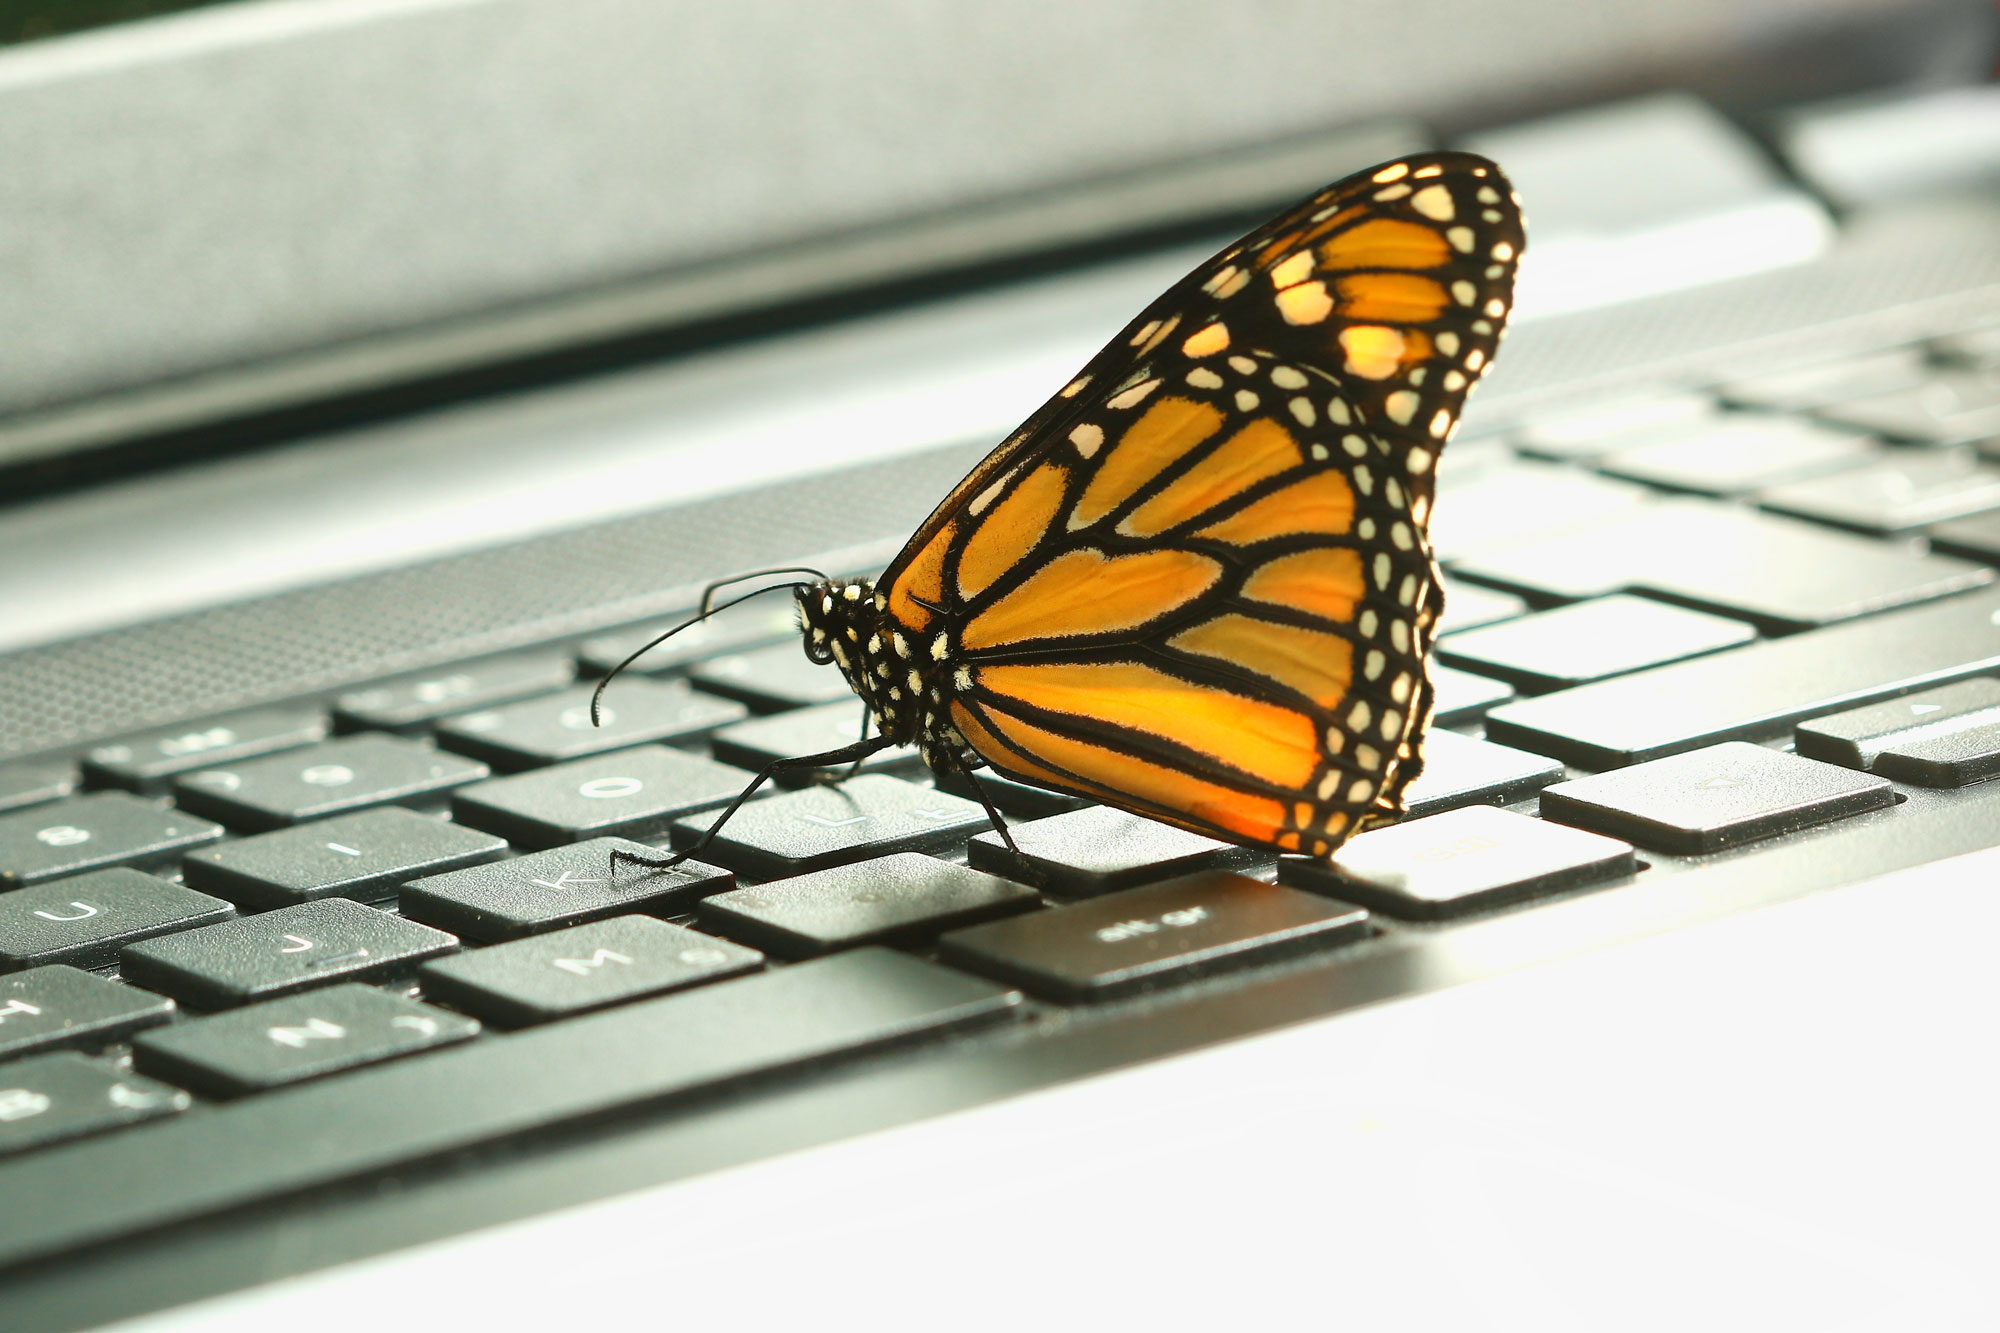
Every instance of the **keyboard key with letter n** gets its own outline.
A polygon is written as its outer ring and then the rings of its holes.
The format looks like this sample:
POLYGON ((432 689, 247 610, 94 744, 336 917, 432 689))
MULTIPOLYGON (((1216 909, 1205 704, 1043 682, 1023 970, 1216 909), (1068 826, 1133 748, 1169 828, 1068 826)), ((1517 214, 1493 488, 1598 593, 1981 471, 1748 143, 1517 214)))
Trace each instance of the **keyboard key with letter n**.
POLYGON ((0 1209, 0 1265, 15 1265, 74 1247, 167 1226, 322 1185, 371 1175, 461 1151, 822 1061, 1007 1018, 1021 1001, 1013 990, 881 948, 870 948, 567 1020, 560 1024, 358 1071, 237 1106, 225 1105, 0 1165, 0 1199, 67 1198, 65 1209, 0 1209), (114 1186, 140 1178, 150 1183, 143 1193, 114 1186), (450 1089, 449 1113, 441 1113, 439 1089, 450 1089))
POLYGON ((133 1044, 136 1068, 214 1098, 228 1098, 467 1040, 480 1030, 476 1021, 362 984, 349 983, 179 1024, 141 1035, 133 1044))
POLYGON ((1778 736, 1802 720, 2000 669, 2000 591, 1989 590, 1732 650, 1506 705, 1487 715, 1487 736, 1494 741, 1547 754, 1589 768, 1613 768, 1697 748, 1715 741, 1778 736))

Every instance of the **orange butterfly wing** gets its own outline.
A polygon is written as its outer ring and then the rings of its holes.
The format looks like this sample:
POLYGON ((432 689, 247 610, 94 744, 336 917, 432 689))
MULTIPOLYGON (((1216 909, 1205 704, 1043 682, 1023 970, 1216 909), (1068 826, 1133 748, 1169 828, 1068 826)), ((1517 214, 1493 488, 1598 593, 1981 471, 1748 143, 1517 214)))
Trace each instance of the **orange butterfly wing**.
POLYGON ((1524 235, 1517 200, 1496 166, 1472 155, 1439 152, 1406 159, 1333 185, 1231 246, 1156 301, 944 501, 877 585, 891 618, 953 668, 950 718, 970 749, 999 771, 1229 838, 1323 853, 1363 826, 1400 815, 1432 704, 1425 664, 1442 602, 1426 536, 1437 457, 1503 332, 1524 235))

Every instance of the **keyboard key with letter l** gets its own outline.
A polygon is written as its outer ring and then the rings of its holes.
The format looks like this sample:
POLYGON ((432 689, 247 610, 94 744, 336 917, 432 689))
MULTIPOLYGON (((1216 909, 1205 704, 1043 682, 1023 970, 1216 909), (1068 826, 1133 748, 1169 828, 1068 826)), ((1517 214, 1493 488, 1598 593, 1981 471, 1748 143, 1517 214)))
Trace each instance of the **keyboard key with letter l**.
POLYGON ((904 853, 720 894, 701 901, 695 918, 701 926, 788 957, 806 957, 873 943, 905 942, 938 932, 1033 909, 1040 904, 1039 894, 1016 882, 920 854, 904 853))
POLYGON ((2000 591, 1989 589, 1939 602, 1732 650, 1501 706, 1487 716, 1487 737, 1594 769, 1611 768, 1689 750, 1720 740, 1780 736, 1798 721, 2000 669, 2000 591))
POLYGON ((186 1110, 193 1102, 187 1093, 72 1052, 60 1052, 29 1058, 0 1067, 0 1156, 160 1118, 186 1110))
POLYGON ((289 1090, 283 1096, 218 1107, 0 1165, 0 1198, 72 1197, 60 1214, 29 1208, 0 1210, 0 1264, 17 1264, 93 1241, 103 1241, 573 1123, 786 1070, 1004 1020, 1018 1010, 1019 992, 885 949, 869 948, 578 1017, 560 1024, 367 1069, 289 1090), (148 1180, 147 1190, 77 1191, 78 1176, 95 1181, 148 1180), (449 1114, 440 1114, 439 1089, 450 1089, 449 1114), (198 1169, 162 1170, 162 1163, 199 1163, 198 1169))
POLYGON ((210 719, 202 723, 157 729, 95 747, 86 754, 82 769, 93 786, 111 786, 149 794, 165 793, 176 777, 190 771, 311 745, 327 736, 326 720, 317 709, 290 708, 253 710, 210 719))
POLYGON ((657 858, 663 854, 656 848, 618 838, 601 838, 404 884, 399 903, 404 916, 482 942, 506 940, 631 912, 665 915, 687 910, 699 898, 734 887, 735 877, 728 871, 694 860, 660 871, 625 863, 612 866, 612 850, 657 858))
POLYGON ((1844 768, 1742 742, 1733 742, 1552 786, 1541 794, 1541 813, 1546 818, 1591 829, 1663 851, 1688 854, 1709 852, 1891 805, 1896 799, 1888 782, 1844 768))
POLYGON ((1110 895, 1087 902, 959 930, 942 937, 940 952, 945 961, 1017 984, 1030 991, 1064 1002, 1100 1001, 1301 952, 1352 942, 1369 936, 1368 913, 1361 908, 1225 871, 1211 871, 1110 895))
POLYGON ((135 1068, 212 1098, 230 1098, 469 1040, 481 1029, 475 1020, 365 985, 352 983, 252 1006, 143 1034, 132 1044, 135 1068))
POLYGON ((689 739, 745 718, 748 710, 740 703, 695 691, 682 681, 659 681, 638 677, 621 679, 608 689, 594 726, 590 712, 591 687, 581 687, 497 708, 458 715, 437 726, 438 743, 447 749, 491 763, 498 771, 515 772, 646 743, 689 739))
POLYGON ((752 780, 752 773, 682 751, 652 744, 476 784, 453 795, 452 810, 456 821, 502 836, 521 847, 541 849, 603 836, 642 837, 664 831, 675 817, 727 804, 752 780))
POLYGON ((456 949, 456 937, 342 898, 328 898, 127 946, 121 954, 122 974, 137 984, 152 987, 201 1009, 223 1008, 271 998, 343 980, 373 979, 413 971, 418 963, 456 949))
POLYGON ((394 804, 422 806, 442 805, 451 789, 488 776, 487 766, 407 740, 384 735, 362 735, 224 768, 205 768, 181 777, 175 785, 176 800, 186 808, 244 830, 269 830, 371 806, 394 804))
POLYGON ((112 868, 0 895, 0 972, 61 962, 84 969, 115 965, 122 945, 166 933, 217 923, 235 915, 231 904, 130 868, 112 868))
POLYGON ((568 655, 557 651, 536 651, 481 659, 434 673, 409 676, 339 696, 335 709, 335 721, 346 730, 407 731, 452 714, 508 702, 570 685, 576 673, 568 655))
POLYGON ((251 907, 280 907, 320 898, 343 897, 366 903, 390 900, 403 881, 498 859, 508 850, 501 838, 393 806, 259 835, 192 853, 184 859, 184 879, 190 885, 251 907))
POLYGON ((1330 866, 1310 859, 1289 858, 1280 862, 1280 881, 1352 902, 1389 916, 1420 921, 1440 920, 1496 909, 1591 884, 1600 884, 1637 872, 1636 854, 1630 843, 1483 805, 1405 822, 1359 835, 1338 849, 1330 866))
POLYGON ((421 974, 427 996, 505 1027, 520 1027, 757 971, 764 957, 754 950, 650 917, 624 916, 502 944, 428 964, 421 974))
MULTIPOLYGON (((894 852, 942 848, 991 825, 984 809, 974 802, 882 775, 862 775, 837 786, 818 786, 752 801, 739 810, 701 853, 704 858, 749 875, 776 879, 894 852)), ((709 828, 716 816, 704 814, 679 819, 673 826, 674 845, 687 848, 709 828)))
POLYGON ((48 965, 0 977, 0 1059, 50 1048, 97 1045, 121 1038, 134 1031, 168 1021, 177 1009, 173 1001, 66 965, 48 965))
POLYGON ((1992 583, 1994 571, 1950 557, 1918 554, 1884 543, 1799 520, 1700 501, 1674 501, 1631 514, 1616 525, 1581 534, 1528 543, 1465 562, 1460 572, 1470 578, 1533 595, 1573 601, 1622 591, 1641 592, 1748 621, 1769 632, 1788 633, 1943 597, 1992 583))
POLYGON ((1093 807, 1012 826, 1010 831, 1028 865, 1024 868, 996 833, 982 833, 968 844, 969 865, 998 875, 1029 878, 1030 882, 1064 896, 1081 897, 1102 894, 1200 870, 1241 865, 1268 858, 1268 854, 1106 807, 1093 807))
POLYGON ((1872 769, 1879 754, 1885 749, 1935 734, 2000 722, 2000 681, 1979 677, 1858 709, 1816 718, 1799 724, 1796 731, 1796 751, 1803 756, 1858 769, 1872 769))
POLYGON ((222 837, 221 826, 182 811, 170 810, 125 793, 102 793, 77 797, 0 816, 0 890, 13 889, 108 866, 123 865, 144 868, 170 863, 185 849, 222 837))

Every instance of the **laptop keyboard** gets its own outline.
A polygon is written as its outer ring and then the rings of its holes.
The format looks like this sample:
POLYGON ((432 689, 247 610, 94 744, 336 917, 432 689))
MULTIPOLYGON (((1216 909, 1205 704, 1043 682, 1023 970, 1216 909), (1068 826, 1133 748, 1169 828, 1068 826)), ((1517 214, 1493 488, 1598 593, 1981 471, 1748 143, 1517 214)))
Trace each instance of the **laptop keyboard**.
POLYGON ((589 720, 590 682, 656 632, 650 625, 100 744, 75 760, 0 765, 0 1162, 9 1189, 57 1188, 69 1169, 151 1185, 94 1193, 58 1226, 0 1226, 0 1262, 802 1065, 999 1025, 1019 1038, 1131 1005, 1177 1004, 1274 968, 1339 967, 1390 945, 1771 851, 1853 821, 1916 821, 1923 811, 1967 807, 1999 838, 2000 757, 2000 338, 1975 331, 1714 386, 1633 394, 1453 445, 1441 474, 1437 537, 1448 580, 1436 731, 1406 824, 1356 839, 1331 867, 1275 858, 999 778, 984 782, 1028 861, 1024 872, 963 784, 939 791, 910 750, 881 753, 836 787, 802 777, 747 804, 697 861, 661 873, 611 864, 609 853, 687 844, 764 762, 856 739, 862 714, 835 671, 805 660, 784 598, 737 607, 651 651, 608 694, 601 728, 589 720), (123 1169, 242 1134, 225 1165, 186 1179, 123 1169), (350 1134, 322 1132, 362 1101, 370 1116, 350 1134), (295 1157, 277 1146, 310 1132, 315 1152, 295 1157))

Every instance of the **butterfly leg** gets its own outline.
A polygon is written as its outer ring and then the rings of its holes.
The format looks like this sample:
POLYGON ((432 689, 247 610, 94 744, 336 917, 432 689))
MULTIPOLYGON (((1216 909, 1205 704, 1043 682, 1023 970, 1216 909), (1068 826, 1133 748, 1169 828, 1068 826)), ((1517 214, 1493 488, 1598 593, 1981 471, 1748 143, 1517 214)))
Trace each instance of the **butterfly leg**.
POLYGON ((1019 878, 1037 888, 1041 888, 1041 876, 1037 874, 1022 852, 1012 835, 1005 818, 993 803, 980 782, 976 773, 970 767, 961 767, 969 786, 983 807, 999 836, 1021 869, 1019 878))
POLYGON ((612 873, 622 864, 636 865, 649 869, 671 868, 693 858, 706 848, 730 818, 769 780, 778 773, 795 769, 835 766, 848 763, 857 763, 890 744, 888 738, 879 736, 864 738, 849 745, 821 753, 772 761, 759 771, 752 780, 723 810, 696 842, 685 850, 667 857, 653 858, 617 850, 610 853, 612 873))

